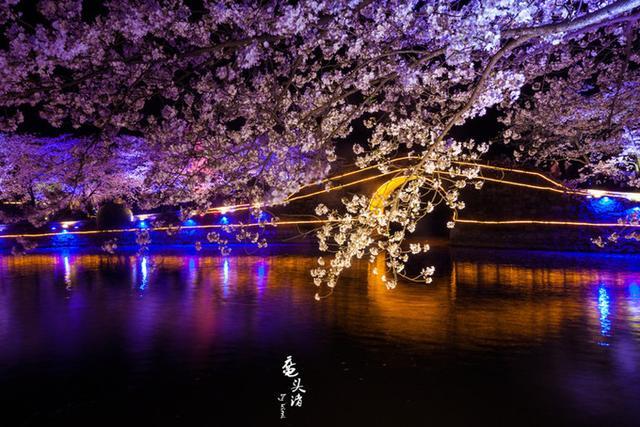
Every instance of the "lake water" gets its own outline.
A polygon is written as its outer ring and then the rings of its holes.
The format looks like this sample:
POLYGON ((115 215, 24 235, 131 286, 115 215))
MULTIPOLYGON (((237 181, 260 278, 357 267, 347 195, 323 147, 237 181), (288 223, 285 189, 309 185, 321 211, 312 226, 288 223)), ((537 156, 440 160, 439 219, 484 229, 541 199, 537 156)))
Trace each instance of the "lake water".
POLYGON ((640 417, 640 268, 638 257, 515 251, 455 250, 442 246, 422 262, 437 265, 437 277, 431 285, 400 283, 395 290, 387 290, 365 262, 348 271, 332 295, 318 302, 307 270, 315 265, 316 255, 303 246, 285 246, 250 255, 237 248, 228 258, 181 248, 139 257, 132 254, 110 255, 75 252, 0 257, 0 406, 4 425, 81 425, 100 423, 191 426, 272 425, 327 426, 612 425, 638 425, 640 417), (283 375, 282 364, 290 354, 304 390, 301 408, 285 404, 285 420, 280 420, 280 393, 289 398, 293 379, 283 375))

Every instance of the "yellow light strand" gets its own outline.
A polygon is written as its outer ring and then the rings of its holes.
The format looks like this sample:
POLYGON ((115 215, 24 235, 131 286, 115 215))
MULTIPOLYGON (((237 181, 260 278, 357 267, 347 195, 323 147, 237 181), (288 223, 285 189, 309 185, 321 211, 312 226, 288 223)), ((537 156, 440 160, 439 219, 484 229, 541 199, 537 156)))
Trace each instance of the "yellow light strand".
MULTIPOLYGON (((537 177, 550 183, 561 190, 531 184, 519 183, 511 181, 485 177, 479 177, 477 179, 542 190, 586 196, 594 196, 599 197, 606 196, 640 201, 640 193, 590 189, 584 190, 574 190, 538 172, 529 171, 518 169, 494 166, 471 162, 459 161, 453 161, 453 163, 468 166, 475 166, 484 169, 496 170, 528 175, 537 177)), ((305 195, 296 196, 292 195, 286 199, 287 202, 306 198, 326 192, 333 191, 390 174, 406 171, 410 167, 406 167, 393 171, 379 174, 363 179, 348 183, 325 190, 318 191, 305 195)), ((378 167, 383 164, 376 164, 360 169, 327 178, 315 183, 303 185, 298 192, 306 188, 337 180, 373 169, 378 167)), ((221 213, 249 209, 252 205, 248 203, 243 204, 223 206, 210 208, 204 213, 212 213, 216 212, 221 213)), ((419 157, 413 156, 405 156, 389 160, 383 165, 406 160, 419 159, 419 157)), ((451 175, 463 176, 463 174, 458 174, 447 171, 436 171, 442 173, 447 173, 451 175)), ((0 202, 0 204, 23 204, 23 202, 0 202)))
POLYGON ((528 224, 545 225, 557 225, 578 226, 601 227, 640 227, 640 224, 610 223, 597 223, 577 221, 528 220, 484 220, 464 219, 459 218, 455 219, 455 223, 467 223, 487 225, 524 225, 528 224))
POLYGON ((555 186, 560 188, 567 189, 567 187, 560 183, 548 177, 543 174, 536 172, 517 169, 509 168, 487 165, 477 163, 458 161, 454 161, 454 163, 458 164, 476 166, 486 169, 498 170, 503 171, 516 173, 529 175, 538 177, 551 183, 555 186))
MULTIPOLYGON (((511 168, 507 168, 460 161, 455 161, 456 164, 475 166, 485 169, 497 170, 520 174, 535 176, 553 184, 555 188, 487 177, 477 177, 480 180, 544 191, 592 197, 601 197, 606 196, 631 200, 640 200, 640 193, 610 191, 606 190, 573 190, 556 181, 540 173, 511 168)), ((608 227, 627 227, 635 225, 613 223, 594 223, 574 221, 511 220, 499 221, 489 221, 456 219, 456 222, 467 223, 500 225, 505 224, 525 224, 564 225, 608 227)), ((288 202, 300 200, 345 188, 392 174, 401 173, 409 169, 409 166, 397 170, 378 174, 329 188, 297 196, 291 195, 285 200, 288 202)), ((129 232, 140 231, 139 227, 126 229, 71 231, 52 233, 18 234, 0 235, 0 238, 11 238, 48 237, 67 234, 79 235, 129 232)), ((151 230, 161 231, 178 228, 187 229, 254 227, 260 224, 230 224, 228 225, 210 225, 148 228, 151 230)), ((379 167, 381 165, 373 165, 368 167, 338 175, 328 178, 317 183, 305 185, 301 189, 340 179, 379 167)), ((209 213, 218 212, 222 213, 249 209, 251 204, 241 204, 237 205, 215 207, 205 211, 209 213)), ((326 223, 326 220, 310 221, 286 221, 275 223, 275 225, 313 224, 326 223)), ((414 156, 407 156, 390 160, 387 164, 405 160, 418 159, 414 156)), ((452 176, 464 176, 463 174, 446 171, 435 171, 452 176)), ((20 204, 23 202, 2 202, 6 204, 20 204)))
MULTIPOLYGON (((472 162, 454 161, 453 163, 462 165, 475 166, 485 169, 497 170, 526 175, 534 176, 544 180, 552 184, 555 188, 536 185, 501 179, 486 177, 478 177, 479 180, 501 183, 503 184, 559 193, 578 195, 588 197, 601 197, 606 196, 640 201, 640 193, 588 189, 586 190, 574 190, 540 173, 531 171, 487 165, 472 162)), ((368 181, 391 174, 407 171, 411 167, 406 167, 393 171, 379 174, 340 185, 326 190, 322 190, 298 196, 291 195, 285 200, 288 202, 295 201, 311 197, 328 192, 337 190, 368 181)), ((304 185, 301 189, 340 179, 372 169, 380 166, 378 165, 373 165, 368 167, 328 178, 317 183, 304 185)), ((215 207, 208 210, 207 213, 235 210, 245 210, 250 208, 249 204, 242 205, 215 207)), ((405 160, 418 159, 418 157, 412 156, 407 156, 390 160, 387 164, 405 160)), ((437 171, 435 172, 448 174, 451 176, 464 176, 464 174, 456 173, 448 171, 437 171)))
POLYGON ((261 227, 266 227, 270 226, 275 227, 285 225, 298 225, 321 224, 339 221, 337 220, 299 220, 295 221, 282 221, 266 223, 232 224, 222 225, 218 224, 172 227, 162 226, 164 227, 152 227, 144 229, 136 228, 113 229, 97 230, 85 230, 49 233, 19 234, 14 234, 0 235, 0 238, 27 238, 50 237, 64 235, 88 235, 114 233, 118 233, 135 232, 143 230, 156 231, 163 231, 174 230, 178 231, 182 229, 208 229, 231 228, 261 227))

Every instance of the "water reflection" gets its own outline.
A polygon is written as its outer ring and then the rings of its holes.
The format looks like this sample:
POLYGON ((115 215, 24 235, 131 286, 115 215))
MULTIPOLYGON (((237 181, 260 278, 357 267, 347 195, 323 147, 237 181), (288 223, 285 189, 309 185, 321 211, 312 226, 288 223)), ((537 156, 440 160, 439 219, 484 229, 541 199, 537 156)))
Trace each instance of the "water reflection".
MULTIPOLYGON (((29 369, 74 371, 76 362, 112 351, 126 366, 126 373, 143 382, 160 371, 185 369, 194 378, 225 371, 230 363, 256 364, 254 375, 266 375, 265 366, 273 368, 283 353, 293 352, 301 361, 319 371, 315 387, 321 403, 322 377, 328 376, 327 395, 346 365, 377 395, 390 397, 388 369, 411 372, 405 381, 438 381, 433 366, 454 365, 461 373, 470 368, 480 383, 500 377, 494 361, 500 360, 499 369, 507 370, 526 359, 526 369, 517 371, 522 384, 511 384, 493 394, 510 394, 509 387, 538 387, 589 416, 603 416, 615 409, 638 413, 627 401, 640 391, 640 267, 635 258, 542 253, 453 251, 443 248, 424 262, 437 263, 437 276, 431 285, 402 284, 390 291, 371 270, 384 271, 384 260, 378 259, 374 265, 359 262, 348 272, 332 296, 316 303, 308 271, 316 263, 316 254, 271 254, 223 257, 198 254, 109 255, 74 253, 0 257, 0 367, 0 378, 30 360, 29 369), (598 397, 603 386, 618 399, 615 403, 598 397), (321 370, 326 363, 335 363, 326 371, 321 370)), ((469 376, 447 371, 445 385, 438 383, 445 396, 469 387, 469 376)), ((340 385, 367 394, 350 383, 340 385)), ((545 400, 539 405, 555 405, 545 400)))
MULTIPOLYGON (((610 308, 610 299, 609 295, 605 286, 601 284, 598 290, 598 308, 600 316, 600 333, 603 338, 609 337, 611 331, 610 308)), ((608 346, 608 343, 603 341, 598 343, 604 346, 608 346)))
POLYGON ((0 303, 0 310, 26 316, 18 311, 23 303, 14 299, 37 294, 46 312, 59 310, 56 290, 57 276, 64 287, 89 298, 98 291, 116 295, 122 287, 149 291, 149 287, 158 286, 156 298, 165 297, 167 285, 177 289, 182 298, 192 298, 197 301, 205 291, 214 298, 248 299, 254 303, 261 295, 285 295, 289 301, 303 301, 315 310, 343 312, 333 321, 350 325, 356 335, 377 334, 381 327, 386 334, 403 339, 438 344, 444 342, 473 345, 484 343, 501 344, 528 343, 558 332, 566 324, 584 319, 597 329, 598 341, 605 346, 617 329, 630 330, 636 337, 640 332, 640 272, 626 264, 610 269, 593 267, 587 257, 582 265, 573 262, 564 267, 517 265, 508 260, 501 262, 469 259, 464 253, 449 266, 441 266, 436 282, 431 285, 404 284, 392 291, 386 289, 378 276, 372 274, 372 266, 383 272, 385 262, 380 258, 375 265, 359 264, 349 273, 342 287, 325 304, 312 304, 305 301, 314 290, 309 283, 307 272, 315 263, 314 256, 244 256, 234 257, 162 255, 128 256, 50 254, 0 258, 3 297, 0 303), (359 312, 365 307, 375 315, 374 321, 368 318, 359 323, 359 312), (14 277, 21 277, 23 284, 19 290, 14 277))
POLYGON ((141 277, 141 283, 139 289, 142 291, 144 291, 148 284, 148 259, 148 255, 147 257, 146 255, 141 257, 140 265, 141 277))
POLYGON ((225 296, 227 296, 229 291, 229 259, 225 257, 222 262, 223 264, 223 291, 225 296))

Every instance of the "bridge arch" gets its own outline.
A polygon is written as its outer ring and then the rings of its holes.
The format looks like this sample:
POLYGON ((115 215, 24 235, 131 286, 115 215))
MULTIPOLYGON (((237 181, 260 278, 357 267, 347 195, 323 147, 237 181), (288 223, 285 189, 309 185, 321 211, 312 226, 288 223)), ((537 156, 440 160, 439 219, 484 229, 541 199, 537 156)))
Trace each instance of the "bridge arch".
MULTIPOLYGON (((445 239, 449 239, 449 230, 445 224, 452 219, 450 210, 445 204, 441 203, 436 206, 433 213, 424 218, 419 223, 414 235, 419 235, 445 239)), ((383 183, 373 192, 369 205, 369 210, 376 215, 381 215, 394 192, 400 188, 407 182, 417 179, 415 175, 397 176, 383 183)))
POLYGON ((395 191, 407 182, 416 179, 416 176, 398 176, 387 181, 378 187, 374 192, 371 198, 369 206, 369 210, 377 214, 381 214, 383 212, 386 202, 393 193, 395 191))

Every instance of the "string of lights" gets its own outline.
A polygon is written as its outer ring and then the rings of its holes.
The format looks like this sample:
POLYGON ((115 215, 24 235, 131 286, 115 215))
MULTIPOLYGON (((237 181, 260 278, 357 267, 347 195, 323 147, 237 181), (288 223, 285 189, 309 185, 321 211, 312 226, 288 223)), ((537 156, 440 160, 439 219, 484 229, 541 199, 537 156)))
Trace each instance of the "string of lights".
MULTIPOLYGON (((456 161, 456 164, 467 166, 476 166, 480 168, 536 177, 550 183, 553 187, 525 183, 502 179, 481 176, 480 180, 544 191, 589 197, 606 197, 621 198, 633 201, 640 201, 640 193, 593 189, 572 189, 538 172, 529 171, 520 169, 501 167, 470 162, 456 161)), ((289 202, 308 198, 331 191, 337 190, 369 181, 385 176, 406 172, 411 167, 405 167, 392 171, 382 173, 358 180, 332 187, 327 190, 321 190, 297 196, 293 195, 286 199, 289 202)), ((380 167, 378 165, 374 165, 365 168, 330 177, 319 182, 303 186, 300 190, 334 181, 380 167)), ((244 210, 251 208, 251 204, 241 204, 243 205, 223 206, 210 208, 207 213, 217 212, 224 213, 231 211, 244 210)), ((390 160, 387 164, 408 160, 419 159, 415 156, 406 156, 390 160)), ((452 176, 463 176, 462 174, 446 171, 434 171, 452 176)))
MULTIPOLYGON (((323 224, 329 222, 336 222, 328 220, 290 220, 286 221, 279 221, 263 223, 231 224, 186 225, 171 227, 166 226, 154 227, 149 227, 148 230, 153 231, 167 231, 179 229, 216 229, 239 228, 248 228, 274 226, 305 225, 323 224)), ((63 234, 68 235, 89 235, 115 233, 139 232, 140 228, 124 228, 122 229, 86 230, 75 230, 69 231, 40 233, 26 234, 12 234, 0 235, 0 238, 28 238, 51 237, 63 234)))
POLYGON ((624 228, 635 227, 640 227, 640 224, 626 223, 596 223, 581 221, 565 221, 543 220, 480 220, 456 218, 455 223, 465 223, 487 225, 540 225, 573 226, 600 227, 620 227, 624 228))
MULTIPOLYGON (((536 190, 598 198, 603 197, 623 198, 627 200, 640 201, 640 193, 611 191, 594 189, 578 190, 572 189, 540 173, 518 169, 501 167, 469 162, 458 161, 454 163, 466 166, 476 166, 480 168, 536 177, 550 183, 552 186, 537 185, 500 178, 484 177, 479 178, 481 180, 536 190)), ((583 221, 510 220, 483 220, 455 218, 455 222, 485 225, 523 225, 527 224, 569 226, 606 227, 624 227, 637 226, 632 224, 608 223, 595 223, 583 221)), ((324 220, 301 220, 297 221, 278 221, 270 223, 189 225, 183 225, 179 227, 148 227, 152 231, 165 231, 178 228, 183 229, 204 229, 254 227, 262 225, 275 226, 322 224, 328 222, 324 220)), ((135 228, 96 230, 67 230, 66 223, 75 223, 66 221, 60 232, 4 234, 0 238, 30 238, 51 237, 63 234, 78 235, 84 235, 135 232, 141 229, 135 228)), ((325 189, 288 197, 286 202, 292 202, 339 190, 394 174, 402 174, 411 168, 405 167, 351 181, 325 189)), ((365 168, 330 177, 319 182, 302 187, 298 193, 304 189, 326 183, 340 180, 379 167, 379 165, 374 165, 365 168)), ((206 213, 220 213, 235 212, 251 209, 251 204, 241 204, 237 205, 228 205, 210 208, 206 213)), ((386 183, 385 195, 391 187, 398 188, 398 182, 411 178, 399 176, 386 183), (387 185, 393 181, 394 185, 387 185)), ((406 156, 394 159, 387 163, 395 163, 418 158, 414 156, 406 156)), ((450 176, 462 176, 462 174, 449 171, 435 171, 450 176)), ((2 202, 6 204, 19 204, 22 202, 2 202)), ((149 214, 142 214, 139 218, 151 216, 149 214)))

